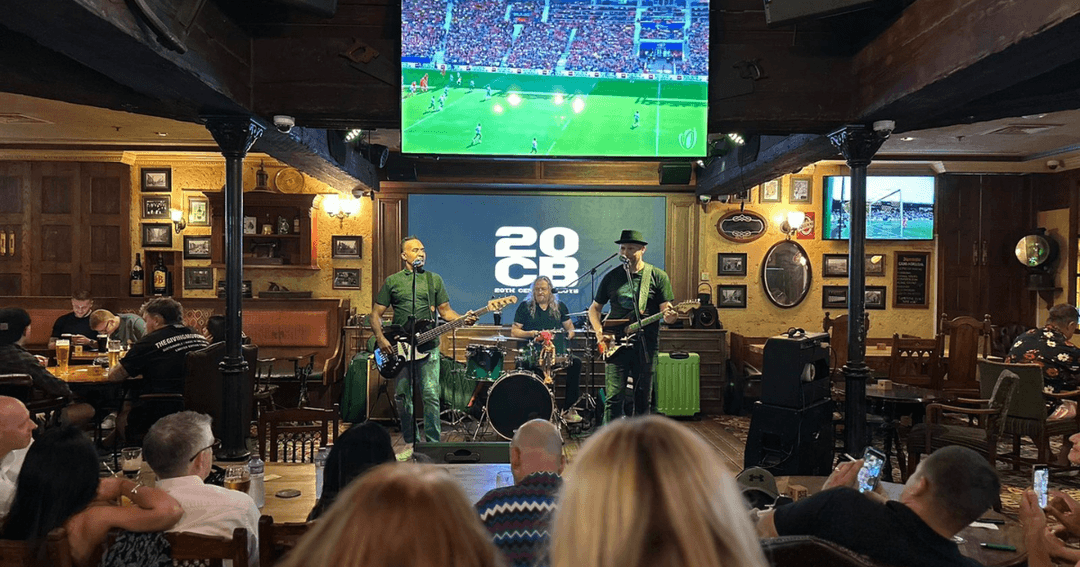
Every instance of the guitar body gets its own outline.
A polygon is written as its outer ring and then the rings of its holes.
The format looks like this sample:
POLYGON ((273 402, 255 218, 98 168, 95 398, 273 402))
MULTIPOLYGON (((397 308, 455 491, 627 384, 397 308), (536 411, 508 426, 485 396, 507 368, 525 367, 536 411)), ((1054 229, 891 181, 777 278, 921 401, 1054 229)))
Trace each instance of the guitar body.
MULTIPOLYGON (((632 323, 627 318, 618 320, 607 320, 602 324, 605 330, 604 341, 597 346, 603 360, 608 360, 624 348, 633 345, 639 330, 637 323, 632 323)), ((671 306, 678 313, 683 314, 700 304, 700 300, 690 300, 671 306)), ((656 323, 663 318, 663 313, 657 313, 642 319, 642 327, 656 323)))
MULTIPOLYGON (((409 362, 411 351, 410 340, 411 336, 406 326, 390 325, 383 329, 384 335, 391 344, 390 353, 383 349, 375 349, 375 361, 381 375, 388 379, 396 377, 409 362)), ((430 353, 426 351, 431 349, 436 341, 432 340, 417 346, 416 360, 424 360, 430 353)), ((434 322, 430 320, 421 320, 416 323, 416 335, 434 328, 434 322)))

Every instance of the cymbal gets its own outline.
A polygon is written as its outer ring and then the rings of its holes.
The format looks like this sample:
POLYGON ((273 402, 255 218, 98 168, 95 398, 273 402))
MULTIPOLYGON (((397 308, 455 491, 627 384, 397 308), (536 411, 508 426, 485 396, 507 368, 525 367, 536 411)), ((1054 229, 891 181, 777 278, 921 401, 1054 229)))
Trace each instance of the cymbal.
POLYGON ((568 313, 567 315, 571 317, 578 316, 583 316, 588 314, 588 310, 584 310, 586 311, 574 312, 568 313))
POLYGON ((476 337, 469 340, 484 341, 494 341, 498 342, 511 341, 517 341, 530 340, 528 339, 521 339, 514 337, 499 334, 494 336, 486 337, 476 337))

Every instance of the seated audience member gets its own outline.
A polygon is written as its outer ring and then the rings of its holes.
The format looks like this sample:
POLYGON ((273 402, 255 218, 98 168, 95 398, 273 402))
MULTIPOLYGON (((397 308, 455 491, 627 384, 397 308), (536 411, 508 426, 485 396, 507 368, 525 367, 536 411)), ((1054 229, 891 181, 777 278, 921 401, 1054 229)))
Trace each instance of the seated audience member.
MULTIPOLYGON (((1045 511, 1039 508, 1037 496, 1030 489, 1022 495, 1019 517, 1025 529, 1025 538, 1028 551, 1028 562, 1031 567, 1049 567, 1052 563, 1051 558, 1076 563, 1080 562, 1080 550, 1065 546, 1067 539, 1080 537, 1080 504, 1067 494, 1058 490, 1049 491, 1053 497, 1045 511), (1061 526, 1053 530, 1047 529, 1046 512, 1061 522, 1061 526)), ((1080 465, 1080 433, 1070 437, 1071 450, 1068 454, 1068 460, 1074 465, 1080 465)))
MULTIPOLYGON (((1067 304, 1059 304, 1051 308, 1045 326, 1041 329, 1032 329, 1019 336, 1012 345, 1005 362, 1014 363, 1033 363, 1042 367, 1044 386, 1058 392, 1080 389, 1080 349, 1069 341, 1078 327, 1078 311, 1074 306, 1067 304)), ((1076 407, 1075 401, 1066 400, 1053 417, 1070 417, 1075 415, 1076 407)))
POLYGON ((44 539, 50 531, 59 527, 65 527, 76 566, 87 567, 112 528, 136 532, 153 532, 167 530, 180 519, 183 513, 177 501, 160 489, 141 486, 127 479, 112 477, 98 479, 99 462, 93 445, 82 432, 72 428, 59 428, 43 432, 30 448, 19 476, 16 495, 2 532, 3 539, 31 541, 33 555, 39 558, 38 564, 44 564, 44 539), (135 506, 119 506, 120 495, 130 498, 135 506))
POLYGON ((515 485, 495 488, 483 496, 475 505, 481 519, 509 564, 514 567, 523 567, 548 564, 543 555, 548 546, 550 517, 555 508, 558 491, 562 483, 561 475, 566 462, 562 450, 562 439, 558 428, 549 421, 534 419, 522 425, 515 433, 510 446, 510 463, 515 485))
POLYGON ((554 567, 764 567, 766 563, 744 503, 731 474, 712 448, 687 428, 659 415, 615 420, 586 442, 567 470, 551 529, 550 564, 554 567))
POLYGON ((142 338, 146 333, 146 328, 144 320, 140 316, 130 313, 114 314, 107 310, 99 309, 92 312, 90 316, 90 326, 95 333, 108 335, 110 340, 119 340, 121 345, 133 344, 142 338))
POLYGON ((229 538, 235 528, 245 528, 249 535, 251 565, 258 564, 257 538, 260 513, 249 494, 203 483, 211 471, 214 457, 213 450, 217 443, 212 434, 210 416, 191 411, 184 411, 163 417, 150 428, 143 440, 143 456, 158 478, 156 486, 177 500, 183 510, 183 517, 169 531, 186 532, 229 538))
POLYGON ((369 421, 351 426, 346 432, 338 436, 328 455, 324 471, 323 491, 321 496, 309 514, 308 521, 316 519, 328 510, 341 492, 355 479, 379 464, 396 462, 391 437, 385 428, 374 422, 369 421))
MULTIPOLYGON (((208 318, 206 326, 206 331, 205 335, 208 341, 212 344, 226 341, 226 320, 224 316, 219 315, 215 315, 208 318)), ((241 335, 241 345, 247 345, 252 343, 250 339, 242 330, 241 335)))
POLYGON ((899 501, 888 501, 877 493, 859 493, 854 487, 863 460, 840 464, 826 482, 822 492, 760 515, 757 532, 763 537, 807 535, 828 540, 887 565, 955 566, 960 565, 977 566, 977 562, 962 555, 957 544, 950 539, 999 501, 1000 484, 996 470, 976 451, 957 446, 948 446, 934 452, 922 461, 905 485, 899 501))
POLYGON ((0 309, 0 373, 21 373, 30 375, 34 385, 33 397, 69 397, 73 394, 67 384, 58 379, 45 368, 42 359, 31 354, 22 347, 31 330, 31 318, 26 310, 16 307, 0 309))
POLYGON ((80 290, 73 293, 71 303, 73 311, 61 316, 54 322, 49 343, 49 348, 54 348, 55 340, 61 338, 65 334, 71 334, 71 346, 84 345, 92 350, 96 349, 96 334, 91 327, 89 317, 93 307, 93 299, 89 292, 84 290, 80 290))
POLYGON ((24 462, 29 446, 33 442, 32 433, 36 427, 23 403, 14 398, 0 395, 0 519, 7 515, 16 491, 18 477, 24 462))
POLYGON ((434 466, 409 464, 385 464, 377 467, 350 484, 282 561, 278 563, 279 567, 354 567, 379 566, 410 567, 493 567, 501 565, 501 558, 458 483, 443 470, 434 466))

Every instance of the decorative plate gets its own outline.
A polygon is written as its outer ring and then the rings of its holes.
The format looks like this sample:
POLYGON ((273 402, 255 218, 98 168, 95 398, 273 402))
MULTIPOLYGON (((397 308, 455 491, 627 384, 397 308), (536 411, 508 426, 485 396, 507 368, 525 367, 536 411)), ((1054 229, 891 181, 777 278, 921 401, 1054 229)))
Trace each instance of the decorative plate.
POLYGON ((746 243, 751 242, 764 235, 768 225, 764 217, 757 213, 749 210, 733 210, 720 218, 716 225, 717 232, 725 239, 739 243, 746 243))
POLYGON ((305 183, 303 174, 294 168, 286 168, 279 171, 275 177, 275 186, 277 190, 283 193, 299 193, 303 190, 305 183))

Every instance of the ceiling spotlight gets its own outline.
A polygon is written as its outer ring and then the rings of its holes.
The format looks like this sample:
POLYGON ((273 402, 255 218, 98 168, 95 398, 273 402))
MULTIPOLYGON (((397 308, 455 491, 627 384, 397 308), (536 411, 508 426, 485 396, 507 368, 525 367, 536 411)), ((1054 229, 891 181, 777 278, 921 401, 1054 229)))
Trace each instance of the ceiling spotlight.
POLYGON ((737 145, 744 145, 745 141, 742 136, 736 133, 728 133, 728 137, 731 141, 737 145))
POLYGON ((352 129, 347 132, 345 136, 345 142, 352 142, 358 139, 362 135, 363 131, 362 129, 352 129))

